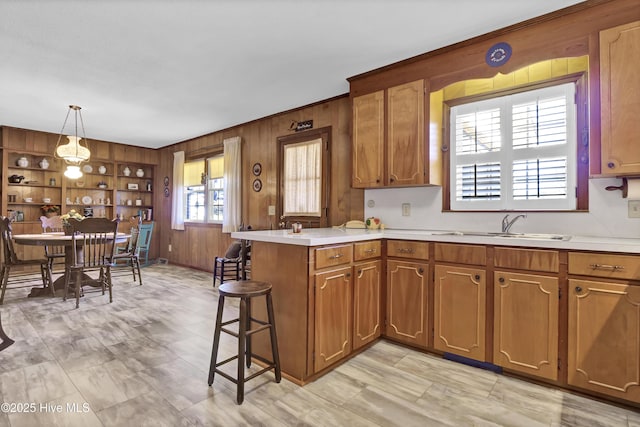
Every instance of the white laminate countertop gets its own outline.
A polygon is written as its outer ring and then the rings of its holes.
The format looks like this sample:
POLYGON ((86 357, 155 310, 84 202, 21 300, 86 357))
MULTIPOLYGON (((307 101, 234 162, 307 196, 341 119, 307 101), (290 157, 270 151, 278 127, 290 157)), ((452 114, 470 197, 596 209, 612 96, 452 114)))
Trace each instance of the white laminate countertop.
POLYGON ((564 249, 611 252, 636 253, 640 254, 640 238, 623 238, 588 236, 573 236, 568 240, 547 240, 528 238, 463 235, 441 234, 450 232, 439 230, 419 230, 397 229, 374 230, 334 228, 321 228, 317 229, 303 229, 301 233, 295 234, 288 230, 241 231, 230 234, 233 238, 274 243, 308 246, 318 246, 381 239, 394 239, 491 245, 498 246, 511 246, 556 249, 564 249))

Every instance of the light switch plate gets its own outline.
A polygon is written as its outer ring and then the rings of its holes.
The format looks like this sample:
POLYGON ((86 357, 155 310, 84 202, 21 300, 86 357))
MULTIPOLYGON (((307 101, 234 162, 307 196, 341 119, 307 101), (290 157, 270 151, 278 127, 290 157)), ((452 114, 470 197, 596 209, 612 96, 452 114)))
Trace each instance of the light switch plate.
POLYGON ((276 214, 275 205, 269 205, 268 208, 268 215, 274 215, 276 214))
POLYGON ((628 218, 640 218, 640 200, 629 200, 628 203, 628 218))
POLYGON ((410 203, 403 203, 402 206, 402 216, 410 216, 411 211, 411 207, 410 203))

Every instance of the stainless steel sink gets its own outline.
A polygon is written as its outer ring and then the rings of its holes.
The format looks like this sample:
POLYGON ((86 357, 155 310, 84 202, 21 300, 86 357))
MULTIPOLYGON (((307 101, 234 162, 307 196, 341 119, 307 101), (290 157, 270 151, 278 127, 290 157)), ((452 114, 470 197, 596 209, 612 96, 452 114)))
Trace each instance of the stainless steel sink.
POLYGON ((571 236, 556 234, 534 233, 520 233, 488 232, 466 231, 451 231, 453 232, 441 233, 438 234, 443 234, 465 236, 479 236, 484 237, 507 238, 531 239, 538 240, 557 240, 566 241, 570 240, 571 236))

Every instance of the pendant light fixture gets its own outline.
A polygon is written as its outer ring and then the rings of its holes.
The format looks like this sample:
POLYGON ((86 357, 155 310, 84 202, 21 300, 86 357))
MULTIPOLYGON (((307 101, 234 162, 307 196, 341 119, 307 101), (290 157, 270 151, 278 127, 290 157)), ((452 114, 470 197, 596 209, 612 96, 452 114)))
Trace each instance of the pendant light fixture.
POLYGON ((73 179, 78 179, 83 175, 80 169, 80 164, 89 160, 91 152, 88 148, 81 112, 81 107, 74 105, 70 105, 59 136, 54 154, 55 157, 64 160, 67 165, 64 175, 68 178, 73 179), (65 128, 70 115, 73 110, 74 114, 74 126, 71 132, 65 133, 65 128), (81 137, 78 133, 78 121, 82 132, 81 137), (64 137, 69 141, 65 144, 61 144, 64 137))

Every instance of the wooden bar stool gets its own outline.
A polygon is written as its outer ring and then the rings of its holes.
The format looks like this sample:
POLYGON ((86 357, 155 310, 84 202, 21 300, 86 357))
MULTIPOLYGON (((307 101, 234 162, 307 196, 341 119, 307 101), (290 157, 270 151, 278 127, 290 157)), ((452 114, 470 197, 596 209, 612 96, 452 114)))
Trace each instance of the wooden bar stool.
POLYGON ((244 383, 272 369, 275 371, 275 379, 278 384, 281 380, 281 374, 271 291, 272 287, 269 283, 259 281, 246 280, 242 281, 231 281, 221 284, 219 288, 219 297, 216 322, 208 382, 211 387, 216 372, 237 385, 237 403, 242 404, 244 397, 244 383), (272 354, 272 361, 251 353, 251 336, 255 333, 266 330, 270 329, 270 334, 272 354), (218 363, 217 356, 221 331, 238 338, 238 354, 218 363), (251 317, 251 298, 265 295, 266 301, 268 320, 265 322, 251 317), (225 297, 240 298, 239 317, 222 323, 224 303, 225 297), (247 368, 251 366, 252 356, 266 364, 264 368, 245 378, 245 361, 247 368), (217 367, 237 359, 237 379, 222 371, 217 367), (239 323, 237 333, 225 327, 236 322, 239 323), (261 325, 254 329, 250 329, 252 322, 261 325))

